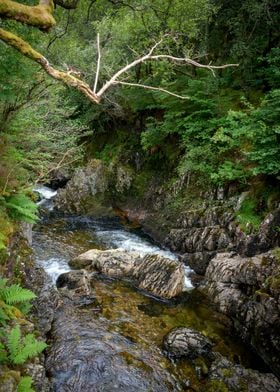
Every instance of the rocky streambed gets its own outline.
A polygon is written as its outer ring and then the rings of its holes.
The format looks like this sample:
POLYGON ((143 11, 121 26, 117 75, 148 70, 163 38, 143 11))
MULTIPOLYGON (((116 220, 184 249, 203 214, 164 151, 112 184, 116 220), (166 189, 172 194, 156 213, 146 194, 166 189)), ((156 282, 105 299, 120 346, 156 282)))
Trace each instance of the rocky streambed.
MULTIPOLYGON (((152 288, 139 284, 144 280, 140 272, 134 280, 127 274, 117 275, 108 273, 108 269, 104 269, 101 262, 93 268, 93 261, 77 266, 77 256, 91 249, 100 250, 98 261, 107 249, 122 248, 122 251, 111 251, 120 262, 117 266, 121 265, 124 258, 118 252, 136 252, 144 260, 148 252, 157 257, 168 257, 172 264, 177 256, 159 248, 139 229, 122 225, 117 218, 96 219, 69 215, 63 216, 48 213, 34 229, 33 246, 37 264, 45 269, 49 277, 37 290, 39 296, 37 308, 42 331, 46 334, 49 346, 46 353, 45 366, 50 383, 49 390, 56 391, 200 391, 278 391, 280 384, 272 374, 262 374, 269 371, 261 360, 242 343, 234 333, 230 320, 215 310, 197 289, 186 290, 172 299, 155 296, 152 288), (59 274, 58 289, 54 288, 59 274), (72 260, 72 269, 67 263, 72 260)), ((183 272, 185 288, 190 289, 189 270, 183 272)), ((157 280, 161 274, 155 274, 157 280)))

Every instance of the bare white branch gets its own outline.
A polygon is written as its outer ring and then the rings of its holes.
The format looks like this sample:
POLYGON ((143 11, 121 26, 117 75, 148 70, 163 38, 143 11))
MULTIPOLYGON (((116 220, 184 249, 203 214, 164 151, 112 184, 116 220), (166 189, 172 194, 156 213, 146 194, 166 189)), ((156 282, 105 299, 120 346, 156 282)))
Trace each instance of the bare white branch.
MULTIPOLYGON (((240 64, 228 64, 216 66, 209 64, 204 65, 193 60, 189 58, 177 57, 166 54, 153 55, 153 53, 157 47, 161 44, 162 40, 161 38, 149 51, 148 54, 141 57, 128 64, 122 68, 113 75, 110 80, 109 79, 95 95, 100 99, 103 94, 113 85, 117 84, 121 84, 134 85, 134 84, 130 84, 123 82, 118 82, 118 78, 123 74, 129 71, 129 70, 137 65, 146 61, 167 59, 175 63, 189 64, 199 68, 205 68, 211 71, 215 77, 214 69, 221 69, 231 67, 236 67, 240 64)), ((182 99, 183 97, 173 93, 167 92, 167 90, 162 89, 154 87, 150 89, 156 89, 170 94, 182 99)), ((138 85, 139 87, 148 88, 140 84, 135 84, 135 86, 138 85)))
POLYGON ((100 37, 98 32, 97 37, 97 47, 98 55, 97 64, 97 68, 95 78, 94 86, 93 91, 95 95, 96 93, 96 91, 99 77, 100 69, 101 58, 100 43, 100 37))
POLYGON ((189 99, 189 97, 187 96, 183 96, 173 93, 168 90, 158 87, 150 86, 137 83, 132 83, 121 81, 116 81, 112 83, 115 85, 116 85, 118 84, 123 85, 135 87, 138 87, 151 90, 163 92, 169 95, 182 99, 189 99))

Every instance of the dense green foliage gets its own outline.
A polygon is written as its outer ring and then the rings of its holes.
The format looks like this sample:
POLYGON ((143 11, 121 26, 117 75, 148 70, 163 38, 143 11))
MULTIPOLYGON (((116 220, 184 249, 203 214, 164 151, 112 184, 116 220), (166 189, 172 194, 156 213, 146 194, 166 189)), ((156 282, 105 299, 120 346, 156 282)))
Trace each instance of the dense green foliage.
POLYGON ((99 87, 120 68, 147 52, 161 37, 162 41, 156 50, 156 54, 165 53, 181 57, 188 56, 207 64, 239 63, 239 67, 220 70, 213 74, 207 70, 166 61, 147 62, 139 65, 123 75, 123 81, 162 87, 190 98, 183 101, 158 91, 145 90, 135 87, 117 86, 110 89, 101 105, 93 105, 80 95, 51 80, 34 64, 1 43, 0 68, 1 101, 0 108, 1 126, 0 149, 1 156, 0 179, 0 202, 13 219, 33 220, 35 210, 23 200, 28 194, 26 184, 34 182, 35 177, 45 181, 59 168, 80 160, 86 145, 88 154, 109 161, 114 158, 135 166, 136 152, 140 158, 142 170, 169 170, 168 177, 183 177, 193 173, 206 185, 249 184, 260 178, 266 181, 272 179, 276 185, 279 178, 279 137, 280 59, 279 40, 280 6, 274 0, 250 0, 229 2, 225 0, 180 1, 176 0, 114 1, 100 0, 91 2, 80 0, 78 9, 70 11, 57 7, 55 14, 57 25, 49 34, 43 34, 35 29, 12 22, 1 22, 11 30, 18 32, 46 56, 57 68, 75 71, 92 86, 95 78, 97 53, 96 34, 100 32, 101 60, 99 87))

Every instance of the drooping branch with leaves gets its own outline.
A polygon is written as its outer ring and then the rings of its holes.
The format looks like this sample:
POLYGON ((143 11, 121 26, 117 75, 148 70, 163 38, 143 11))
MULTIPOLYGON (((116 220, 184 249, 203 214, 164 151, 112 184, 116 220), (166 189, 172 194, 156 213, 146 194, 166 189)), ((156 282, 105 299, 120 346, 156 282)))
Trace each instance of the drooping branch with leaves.
MULTIPOLYGON (((62 71, 55 68, 50 64, 46 57, 33 48, 30 44, 15 34, 0 28, 0 39, 8 45, 16 49, 24 56, 34 61, 42 67, 46 73, 53 78, 62 82, 69 87, 78 90, 92 102, 98 104, 108 89, 116 85, 121 85, 137 87, 159 91, 183 99, 187 98, 170 91, 163 88, 128 82, 123 80, 119 80, 119 77, 126 73, 131 69, 142 63, 152 61, 167 60, 175 64, 186 64, 201 68, 206 68, 213 72, 215 69, 219 69, 238 66, 238 64, 228 64, 216 66, 210 64, 206 65, 197 62, 187 57, 178 57, 168 54, 160 53, 155 55, 154 52, 162 43, 162 39, 154 44, 148 53, 131 62, 119 70, 97 91, 98 81, 101 64, 101 58, 99 33, 97 36, 97 42, 98 54, 96 75, 93 90, 89 84, 82 80, 71 71, 62 71)), ((55 24, 55 20, 53 16, 54 8, 54 3, 68 9, 72 9, 76 8, 78 4, 78 0, 40 0, 39 4, 35 6, 27 6, 11 0, 3 0, 0 5, 0 16, 11 19, 38 28, 43 31, 49 31, 55 24)))

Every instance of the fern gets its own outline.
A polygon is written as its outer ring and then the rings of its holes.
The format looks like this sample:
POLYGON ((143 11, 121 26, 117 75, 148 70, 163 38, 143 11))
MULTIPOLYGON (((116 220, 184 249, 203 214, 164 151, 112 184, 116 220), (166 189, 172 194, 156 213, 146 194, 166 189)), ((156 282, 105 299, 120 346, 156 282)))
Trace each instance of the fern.
POLYGON ((9 356, 13 363, 13 358, 17 356, 18 350, 20 346, 21 333, 19 325, 16 326, 16 327, 12 329, 8 335, 7 342, 7 347, 9 351, 9 356))
POLYGON ((17 304, 17 308, 21 311, 22 314, 27 315, 32 307, 32 304, 28 302, 25 302, 17 304))
POLYGON ((12 318, 19 317, 24 313, 25 315, 30 309, 31 305, 29 301, 35 298, 36 296, 32 291, 23 288, 16 284, 7 287, 7 279, 0 278, 0 324, 5 326, 8 320, 12 318))
POLYGON ((14 284, 1 290, 0 288, 0 298, 10 305, 13 304, 25 302, 29 301, 35 298, 36 296, 32 291, 23 288, 17 284, 14 284))
POLYGON ((17 387, 17 392, 34 392, 36 391, 32 388, 32 384, 33 382, 32 377, 28 376, 24 376, 26 377, 21 377, 20 381, 17 387))
POLYGON ((21 332, 18 325, 12 329, 8 335, 7 345, 9 352, 9 357, 10 361, 16 365, 20 365, 24 363, 28 358, 32 358, 36 356, 40 353, 47 347, 46 343, 38 341, 33 334, 28 334, 24 337, 21 336, 21 332))
POLYGON ((30 223, 34 223, 38 218, 36 214, 37 212, 37 205, 25 195, 23 194, 16 194, 18 195, 11 196, 6 198, 4 205, 8 210, 10 216, 15 219, 24 221, 30 223))

